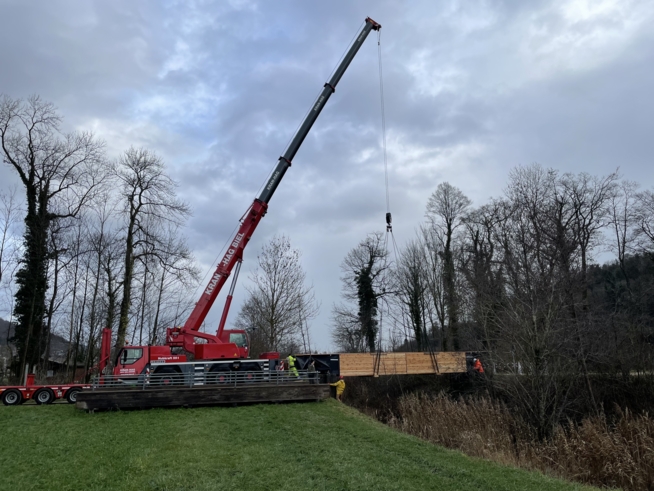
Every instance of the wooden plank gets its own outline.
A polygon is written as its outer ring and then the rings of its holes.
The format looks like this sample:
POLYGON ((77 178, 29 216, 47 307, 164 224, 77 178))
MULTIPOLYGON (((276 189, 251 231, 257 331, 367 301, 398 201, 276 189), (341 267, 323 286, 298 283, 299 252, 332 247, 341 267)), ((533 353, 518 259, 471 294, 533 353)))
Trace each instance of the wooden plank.
POLYGON ((340 374, 344 376, 372 376, 375 358, 375 354, 365 353, 345 353, 339 355, 339 366, 340 374))
POLYGON ((440 373, 464 373, 467 371, 466 358, 465 352, 440 352, 436 354, 440 373))
POLYGON ((78 393, 76 408, 89 411, 107 409, 140 409, 160 407, 188 407, 241 404, 248 403, 317 401, 326 399, 330 397, 330 386, 323 384, 302 384, 268 385, 259 384, 250 386, 230 387, 181 387, 141 389, 134 389, 84 390, 78 393))
POLYGON ((403 375, 407 374, 407 370, 406 353, 382 353, 380 356, 379 370, 378 375, 403 375))
POLYGON ((424 374, 441 373, 437 368, 440 368, 436 362, 436 367, 434 361, 438 360, 437 356, 432 357, 429 353, 406 353, 407 373, 414 374, 424 374))
POLYGON ((400 375, 409 374, 430 374, 465 373, 467 369, 465 352, 441 352, 435 353, 436 363, 435 367, 430 353, 380 353, 379 358, 379 367, 376 367, 377 353, 346 353, 340 354, 340 374, 346 376, 400 375))

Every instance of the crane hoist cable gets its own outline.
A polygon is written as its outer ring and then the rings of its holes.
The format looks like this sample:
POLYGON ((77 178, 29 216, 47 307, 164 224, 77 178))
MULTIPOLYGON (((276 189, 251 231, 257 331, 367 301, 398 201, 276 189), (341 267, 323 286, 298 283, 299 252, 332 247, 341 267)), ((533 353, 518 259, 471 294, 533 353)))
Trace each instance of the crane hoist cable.
MULTIPOLYGON (((377 34, 378 57, 380 98, 382 136, 382 146, 384 167, 385 187, 386 209, 386 233, 384 243, 384 249, 385 253, 384 260, 384 270, 387 266, 388 256, 388 237, 390 232, 392 238, 392 217, 390 207, 390 195, 389 190, 388 167, 386 129, 385 106, 383 79, 383 72, 381 42, 381 29, 377 34)), ((382 348, 383 332, 383 304, 384 300, 382 296, 382 305, 380 309, 379 337, 377 345, 377 350, 373 368, 373 374, 378 377, 380 370, 380 365, 382 348)), ((395 247, 395 254, 397 257, 397 251, 395 247)))
POLYGON ((381 29, 378 32, 378 61, 379 73, 380 95, 381 116, 382 132, 382 143, 384 167, 385 181, 386 205, 386 227, 388 232, 392 232, 392 219, 390 207, 390 195, 389 190, 388 167, 387 148, 386 131, 385 104, 384 96, 383 75, 382 55, 381 48, 381 29))
MULTIPOLYGON (((377 35, 379 77, 380 95, 381 118, 382 134, 382 144, 384 168, 386 208, 386 235, 384 249, 386 251, 385 266, 388 255, 388 239, 389 233, 391 237, 394 255, 396 264, 399 264, 398 249, 392 227, 392 216, 390 206, 389 178, 388 163, 386 129, 385 104, 383 77, 383 69, 381 45, 381 30, 378 30, 377 35)), ((437 359, 426 331, 426 326, 423 326, 423 332, 434 371, 438 373, 439 369, 437 359)), ((374 373, 378 375, 381 354, 382 334, 383 329, 381 312, 380 308, 380 334, 376 360, 374 366, 374 373)), ((406 319, 403 313, 402 318, 403 325, 405 332, 407 328, 406 323, 406 319)))

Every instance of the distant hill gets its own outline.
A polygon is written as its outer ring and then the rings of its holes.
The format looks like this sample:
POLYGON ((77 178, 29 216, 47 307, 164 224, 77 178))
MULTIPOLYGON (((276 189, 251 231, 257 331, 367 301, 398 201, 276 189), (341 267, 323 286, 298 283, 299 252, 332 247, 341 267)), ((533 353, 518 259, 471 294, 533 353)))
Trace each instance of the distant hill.
POLYGON ((12 336, 14 332, 12 324, 10 322, 0 318, 0 346, 6 346, 8 337, 12 336))
MULTIPOLYGON (((69 341, 63 337, 55 334, 52 334, 50 338, 50 361, 60 364, 64 364, 69 344, 69 341)), ((13 343, 8 343, 8 339, 14 334, 13 326, 10 322, 0 318, 0 346, 9 346, 13 347, 13 343)))

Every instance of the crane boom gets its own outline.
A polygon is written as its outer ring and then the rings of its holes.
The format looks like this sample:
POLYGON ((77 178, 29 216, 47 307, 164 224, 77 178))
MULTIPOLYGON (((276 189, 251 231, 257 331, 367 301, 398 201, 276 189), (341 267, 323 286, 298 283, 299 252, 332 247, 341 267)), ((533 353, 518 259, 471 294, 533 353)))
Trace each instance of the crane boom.
POLYGON ((222 288, 235 266, 242 258, 243 252, 259 222, 266 212, 269 201, 274 193, 312 126, 346 70, 371 30, 379 30, 382 26, 370 18, 366 18, 364 27, 351 46, 329 81, 324 86, 323 90, 317 99, 283 155, 279 159, 277 166, 258 197, 254 201, 246 213, 236 234, 228 246, 227 250, 183 327, 178 333, 184 333, 193 334, 184 337, 184 348, 188 351, 193 351, 193 337, 201 337, 206 339, 208 335, 197 332, 222 288))

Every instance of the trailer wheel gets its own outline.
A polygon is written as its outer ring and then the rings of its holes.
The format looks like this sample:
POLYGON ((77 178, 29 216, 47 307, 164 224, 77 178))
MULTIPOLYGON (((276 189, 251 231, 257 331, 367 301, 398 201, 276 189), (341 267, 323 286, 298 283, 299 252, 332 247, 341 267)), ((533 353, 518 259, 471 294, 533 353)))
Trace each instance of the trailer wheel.
POLYGON ((55 397, 54 393, 51 389, 47 388, 43 388, 38 390, 33 396, 34 401, 39 405, 43 405, 50 404, 54 401, 55 397))
POLYGON ((7 406, 11 406, 20 405, 23 401, 22 395, 19 390, 13 389, 7 389, 2 395, 2 400, 3 404, 7 406))
POLYGON ((77 396, 81 389, 77 388, 72 388, 67 391, 66 395, 66 399, 69 404, 75 404, 77 400, 77 396))

